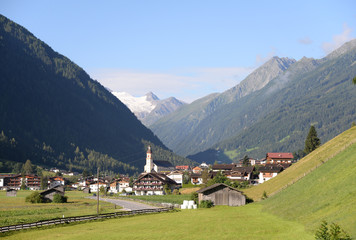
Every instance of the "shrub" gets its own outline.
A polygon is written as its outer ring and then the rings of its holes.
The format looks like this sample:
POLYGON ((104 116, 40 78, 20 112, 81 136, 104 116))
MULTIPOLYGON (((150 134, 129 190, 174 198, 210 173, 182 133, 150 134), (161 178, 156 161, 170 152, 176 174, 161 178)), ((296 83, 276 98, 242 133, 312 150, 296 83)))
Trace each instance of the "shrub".
POLYGON ((56 193, 58 194, 54 194, 53 198, 53 202, 56 203, 66 203, 68 198, 67 196, 61 196, 63 195, 56 193))
POLYGON ((201 208, 210 208, 214 206, 213 202, 210 200, 202 200, 199 206, 201 208))
POLYGON ((172 193, 174 195, 180 195, 180 193, 178 189, 174 189, 172 193))
POLYGON ((261 198, 263 200, 268 198, 268 196, 266 192, 267 191, 264 191, 261 198))
POLYGON ((196 204, 198 201, 198 193, 196 192, 192 192, 191 195, 190 199, 194 201, 196 204))
POLYGON ((34 192, 27 196, 25 200, 26 202, 37 203, 43 203, 44 201, 43 197, 41 196, 39 192, 35 191, 37 192, 34 192))

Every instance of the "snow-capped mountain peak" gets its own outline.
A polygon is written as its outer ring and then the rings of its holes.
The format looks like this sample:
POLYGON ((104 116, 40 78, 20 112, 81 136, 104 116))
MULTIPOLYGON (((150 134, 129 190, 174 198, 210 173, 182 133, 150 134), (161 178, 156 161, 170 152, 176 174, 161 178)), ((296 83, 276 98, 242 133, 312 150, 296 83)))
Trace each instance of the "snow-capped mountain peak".
POLYGON ((112 94, 118 98, 122 102, 136 115, 138 119, 142 121, 142 123, 148 126, 152 124, 160 118, 176 110, 181 106, 185 104, 185 103, 176 99, 172 97, 167 99, 161 100, 157 97, 154 93, 150 92, 145 95, 141 97, 135 97, 125 92, 112 92, 112 94))

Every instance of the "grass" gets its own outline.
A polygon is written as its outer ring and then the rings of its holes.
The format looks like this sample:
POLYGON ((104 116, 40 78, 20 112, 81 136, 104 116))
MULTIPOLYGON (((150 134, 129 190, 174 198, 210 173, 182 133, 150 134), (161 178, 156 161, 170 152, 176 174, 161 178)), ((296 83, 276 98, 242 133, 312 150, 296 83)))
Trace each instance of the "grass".
POLYGON ((353 237, 356 238, 356 142, 354 144, 335 156, 317 169, 283 191, 268 199, 263 202, 264 210, 290 220, 295 220, 305 225, 307 229, 311 231, 315 229, 320 225, 323 219, 330 223, 333 222, 337 223, 353 237))
POLYGON ((262 205, 257 203, 239 207, 229 207, 221 206, 210 209, 187 210, 178 212, 136 216, 134 217, 115 219, 98 222, 92 222, 84 224, 72 225, 41 230, 31 230, 23 232, 15 233, 4 238, 17 240, 26 239, 78 239, 138 239, 142 240, 147 239, 168 239, 172 240, 179 239, 258 239, 281 239, 285 240, 292 239, 313 239, 313 234, 305 232, 304 226, 295 222, 284 220, 270 213, 262 212, 262 205))
POLYGON ((356 143, 356 127, 353 127, 323 145, 299 161, 298 163, 294 164, 276 177, 264 183, 245 190, 243 190, 246 195, 255 200, 260 200, 262 195, 265 190, 269 197, 270 196, 279 192, 298 181, 308 174, 316 169, 320 166, 325 162, 343 151, 354 143, 356 143))
MULTIPOLYGON (((17 197, 7 197, 5 191, 0 191, 0 226, 4 226, 32 222, 49 219, 56 218, 66 217, 96 214, 96 201, 84 198, 89 195, 76 191, 67 191, 65 196, 68 196, 68 203, 53 203, 33 204, 25 202, 25 198, 33 191, 17 191, 17 197)), ((106 213, 116 211, 116 210, 113 204, 106 202, 100 202, 100 213, 106 213)))
POLYGON ((135 196, 127 196, 126 198, 137 200, 137 199, 140 200, 157 203, 168 203, 179 204, 183 204, 183 200, 190 200, 190 194, 182 194, 180 195, 153 195, 135 196))

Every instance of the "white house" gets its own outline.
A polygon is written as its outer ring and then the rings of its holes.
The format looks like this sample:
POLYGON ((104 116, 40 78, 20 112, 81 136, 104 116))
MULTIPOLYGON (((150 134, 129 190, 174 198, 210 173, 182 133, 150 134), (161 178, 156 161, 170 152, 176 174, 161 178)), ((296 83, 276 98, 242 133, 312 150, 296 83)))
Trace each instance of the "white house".
POLYGON ((259 168, 259 173, 260 171, 259 178, 259 183, 262 183, 269 180, 270 179, 276 176, 282 171, 283 171, 283 167, 279 165, 275 164, 266 164, 266 165, 259 168))
MULTIPOLYGON (((96 182, 94 182, 90 184, 90 191, 96 193, 98 190, 98 183, 96 182)), ((99 182, 99 191, 101 187, 104 187, 106 189, 108 188, 108 184, 104 182, 99 182)))
POLYGON ((169 178, 173 180, 178 184, 182 186, 183 182, 183 173, 179 171, 173 171, 167 175, 169 178))
POLYGON ((192 173, 191 176, 191 183, 195 185, 199 185, 204 183, 203 182, 202 174, 198 173, 192 173))
POLYGON ((123 192, 125 189, 125 192, 132 192, 132 187, 129 186, 129 181, 123 180, 122 179, 119 183, 119 192, 123 192))

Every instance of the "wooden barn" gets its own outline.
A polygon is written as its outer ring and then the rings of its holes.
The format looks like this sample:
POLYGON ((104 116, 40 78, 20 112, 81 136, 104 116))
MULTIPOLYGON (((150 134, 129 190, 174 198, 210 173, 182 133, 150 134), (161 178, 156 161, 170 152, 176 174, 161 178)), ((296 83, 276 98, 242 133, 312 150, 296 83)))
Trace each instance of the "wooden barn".
POLYGON ((65 191, 64 188, 65 187, 59 186, 58 187, 50 188, 42 192, 40 192, 40 196, 41 194, 43 198, 47 201, 52 202, 55 194, 59 194, 63 196, 64 196, 65 191))
POLYGON ((17 190, 15 189, 7 189, 6 192, 6 196, 15 197, 17 196, 17 190))
POLYGON ((211 201, 216 205, 241 206, 246 204, 246 198, 244 194, 240 191, 225 184, 221 183, 217 183, 208 187, 201 189, 197 191, 198 195, 199 203, 203 200, 209 200, 211 201))

